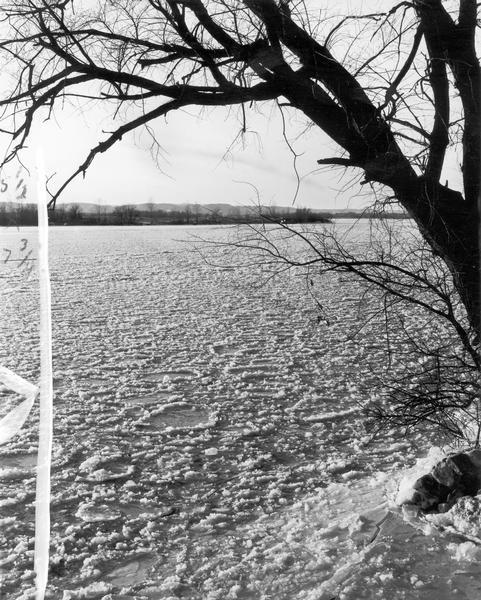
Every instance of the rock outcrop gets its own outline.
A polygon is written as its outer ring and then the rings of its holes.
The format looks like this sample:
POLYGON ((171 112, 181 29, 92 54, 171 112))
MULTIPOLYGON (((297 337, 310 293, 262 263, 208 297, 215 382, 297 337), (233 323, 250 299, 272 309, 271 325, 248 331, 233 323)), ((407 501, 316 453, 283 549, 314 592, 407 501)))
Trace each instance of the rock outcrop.
POLYGON ((467 452, 461 452, 447 457, 435 465, 429 474, 424 475, 415 481, 411 498, 405 500, 403 504, 416 506, 425 511, 445 510, 454 504, 457 499, 463 496, 475 496, 481 488, 481 450, 477 449, 467 452))

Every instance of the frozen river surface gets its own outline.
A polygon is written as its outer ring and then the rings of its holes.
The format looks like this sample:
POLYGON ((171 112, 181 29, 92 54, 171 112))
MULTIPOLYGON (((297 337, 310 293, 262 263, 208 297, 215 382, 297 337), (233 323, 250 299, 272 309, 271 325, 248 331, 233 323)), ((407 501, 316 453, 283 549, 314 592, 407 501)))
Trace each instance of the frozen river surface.
MULTIPOLYGON (((317 600, 375 598, 436 600, 481 597, 480 568, 471 553, 463 553, 463 539, 434 530, 427 533, 407 523, 389 506, 400 472, 428 450, 427 438, 390 431, 373 440, 358 404, 376 393, 376 373, 386 361, 381 324, 371 323, 367 333, 353 337, 360 324, 356 290, 335 276, 322 281, 322 298, 328 311, 329 324, 319 318, 302 276, 293 272, 272 279, 266 266, 230 268, 219 249, 207 249, 207 262, 180 240, 194 233, 225 240, 226 228, 60 228, 51 231, 51 256, 54 333, 55 438, 53 452, 51 566, 48 597, 54 599, 317 600)), ((34 485, 38 415, 34 410, 21 434, 0 449, 0 599, 21 600, 33 599, 34 485)), ((37 280, 11 271, 1 292, 0 363, 34 382, 39 376, 37 280)), ((33 230, 1 231, 3 245, 19 248, 33 230)), ((16 400, 0 389, 3 412, 16 400)))

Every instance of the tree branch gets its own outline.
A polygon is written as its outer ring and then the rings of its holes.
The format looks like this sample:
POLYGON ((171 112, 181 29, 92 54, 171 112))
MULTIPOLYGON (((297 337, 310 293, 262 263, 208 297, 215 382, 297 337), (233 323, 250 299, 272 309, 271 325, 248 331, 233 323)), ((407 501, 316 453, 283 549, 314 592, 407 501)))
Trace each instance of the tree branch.
POLYGON ((398 87, 408 72, 418 51, 423 34, 422 26, 418 26, 414 38, 411 50, 404 64, 395 78, 388 88, 385 93, 384 102, 383 106, 380 107, 380 110, 386 106, 392 99, 398 87))
POLYGON ((474 32, 476 24, 476 9, 473 0, 463 0, 460 4, 460 22, 457 26, 442 4, 441 0, 414 0, 414 5, 423 25, 426 42, 438 50, 438 54, 442 54, 449 65, 462 101, 465 119, 465 125, 463 133, 463 176, 466 201, 473 206, 477 204, 480 191, 481 174, 479 166, 481 162, 481 75, 479 63, 474 46, 474 32))

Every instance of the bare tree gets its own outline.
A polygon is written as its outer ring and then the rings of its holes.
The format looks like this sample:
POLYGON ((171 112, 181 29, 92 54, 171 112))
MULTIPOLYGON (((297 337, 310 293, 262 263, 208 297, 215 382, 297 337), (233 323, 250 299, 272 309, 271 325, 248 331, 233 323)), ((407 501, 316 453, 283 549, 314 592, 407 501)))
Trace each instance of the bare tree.
POLYGON ((113 218, 116 223, 120 225, 127 225, 136 224, 139 214, 137 210, 134 206, 130 205, 123 205, 115 208, 113 212, 113 218))
POLYGON ((475 43, 478 7, 475 0, 420 0, 389 2, 385 12, 346 15, 334 21, 326 14, 318 14, 324 3, 283 0, 127 0, 91 2, 77 13, 73 1, 23 0, 3 4, 1 12, 7 33, 0 45, 10 73, 15 73, 14 86, 1 100, 5 131, 8 127, 13 141, 7 161, 19 153, 27 141, 34 121, 54 111, 66 97, 86 97, 110 103, 114 115, 124 105, 134 114, 90 151, 84 162, 52 196, 51 205, 74 177, 85 172, 93 160, 129 132, 186 106, 239 106, 245 118, 252 102, 275 101, 285 110, 304 114, 310 124, 323 130, 339 147, 339 155, 317 161, 363 172, 364 184, 389 188, 394 198, 415 222, 431 251, 447 263, 473 329, 479 333, 480 311, 477 201, 480 187, 480 72, 475 43), (458 145, 464 189, 462 193, 441 182, 447 153, 458 145))
POLYGON ((150 224, 153 224, 154 222, 154 217, 155 203, 153 203, 149 198, 149 201, 146 206, 147 209, 149 213, 150 224))
POLYGON ((200 205, 197 203, 195 203, 193 207, 193 214, 194 222, 196 225, 199 224, 200 216, 201 212, 200 205))
POLYGON ((67 218, 70 223, 79 223, 82 221, 83 215, 81 208, 79 204, 73 203, 75 204, 70 205, 67 214, 67 218))
POLYGON ((102 204, 102 200, 98 197, 97 202, 95 209, 96 215, 96 221, 98 225, 105 223, 106 219, 106 209, 102 204))

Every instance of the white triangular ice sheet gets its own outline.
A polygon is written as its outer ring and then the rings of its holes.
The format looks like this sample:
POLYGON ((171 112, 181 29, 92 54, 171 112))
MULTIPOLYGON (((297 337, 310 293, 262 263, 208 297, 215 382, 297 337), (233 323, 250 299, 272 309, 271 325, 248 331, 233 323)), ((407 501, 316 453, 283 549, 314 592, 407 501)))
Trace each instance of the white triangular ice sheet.
POLYGON ((24 401, 13 409, 0 420, 0 445, 5 443, 20 431, 28 416, 31 410, 38 391, 37 387, 5 367, 0 367, 0 384, 2 384, 10 390, 25 397, 24 401))

